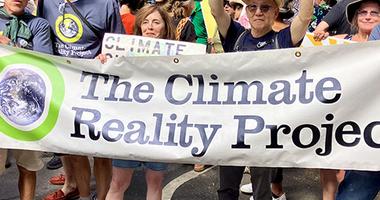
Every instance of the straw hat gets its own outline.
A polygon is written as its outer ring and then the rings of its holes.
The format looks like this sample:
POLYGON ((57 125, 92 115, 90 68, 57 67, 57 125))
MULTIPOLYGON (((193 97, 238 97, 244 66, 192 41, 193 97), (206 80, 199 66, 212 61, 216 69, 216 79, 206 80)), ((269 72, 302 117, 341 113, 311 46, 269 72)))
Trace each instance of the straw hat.
MULTIPOLYGON (((283 5, 283 0, 273 0, 280 9, 283 5)), ((246 4, 248 4, 248 1, 246 0, 241 0, 246 4)))

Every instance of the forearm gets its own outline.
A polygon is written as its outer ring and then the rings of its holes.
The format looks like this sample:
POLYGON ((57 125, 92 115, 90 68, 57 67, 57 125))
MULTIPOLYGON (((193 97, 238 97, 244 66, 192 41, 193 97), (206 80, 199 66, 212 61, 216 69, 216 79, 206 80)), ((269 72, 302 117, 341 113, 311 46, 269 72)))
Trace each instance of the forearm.
POLYGON ((291 25, 291 29, 292 39, 293 44, 297 44, 300 40, 301 41, 304 36, 305 35, 310 22, 313 14, 313 0, 300 0, 300 4, 299 11, 298 15, 295 17, 291 25))
POLYGON ((228 29, 231 22, 231 19, 229 15, 224 11, 223 0, 209 0, 209 4, 211 9, 211 12, 215 19, 218 27, 218 29, 221 35, 225 38, 227 34, 228 29))

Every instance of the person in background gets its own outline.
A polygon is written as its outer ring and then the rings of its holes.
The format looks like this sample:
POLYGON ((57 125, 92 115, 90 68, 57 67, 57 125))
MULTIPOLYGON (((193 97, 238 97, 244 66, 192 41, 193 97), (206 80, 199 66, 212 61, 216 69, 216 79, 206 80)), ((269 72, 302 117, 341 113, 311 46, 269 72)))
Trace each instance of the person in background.
MULTIPOLYGON (((350 170, 346 170, 345 176, 343 180, 339 185, 338 191, 337 193, 336 200, 356 200, 361 199, 370 200, 374 200, 380 190, 380 171, 366 171, 350 170)), ((380 40, 380 24, 379 24, 373 28, 370 35, 368 40, 380 40)), ((379 11, 376 16, 376 10, 372 10, 368 9, 366 13, 366 16, 371 18, 375 17, 379 18, 379 11)), ((357 4, 361 4, 362 18, 364 17, 364 12, 363 1, 358 1, 357 4)), ((375 3, 379 4, 379 1, 375 1, 375 3)), ((353 3, 352 8, 354 8, 355 3, 353 3)), ((357 11, 358 16, 360 11, 357 11)), ((352 11, 350 15, 352 17, 352 11)))
POLYGON ((311 23, 310 23, 308 31, 313 33, 318 24, 322 21, 323 17, 327 14, 336 3, 336 0, 325 0, 327 1, 321 0, 314 0, 314 11, 311 23))
POLYGON ((135 0, 120 0, 120 6, 121 4, 120 11, 121 19, 125 29, 125 32, 130 35, 132 35, 134 30, 135 16, 136 13, 138 9, 140 9, 143 5, 144 2, 143 1, 135 0))
POLYGON ((344 34, 333 36, 342 39, 346 39, 358 42, 363 42, 367 41, 369 36, 376 25, 380 24, 380 0, 360 0, 352 3, 347 6, 346 11, 347 15, 347 19, 350 23, 354 34, 344 34))
POLYGON ((233 21, 234 20, 238 21, 240 17, 242 12, 245 5, 245 3, 241 0, 229 0, 229 3, 232 7, 234 11, 233 21))
MULTIPOLYGON (((89 1, 83 0, 40 0, 38 3, 38 16, 44 18, 49 22, 52 32, 53 50, 55 55, 66 57, 91 59, 96 57, 101 51, 101 46, 103 37, 106 32, 123 34, 125 32, 121 21, 118 0, 93 0, 89 1)), ((43 200, 52 200, 69 199, 79 195, 80 199, 85 200, 90 199, 90 187, 91 169, 87 156, 69 155, 62 156, 62 160, 65 174, 64 179, 64 184, 62 188, 46 196, 43 200)), ((94 173, 96 181, 97 199, 104 200, 110 184, 111 176, 111 160, 106 158, 98 158, 94 157, 94 173)), ((66 135, 71 133, 62 133, 66 135)))
POLYGON ((176 40, 183 41, 191 42, 195 42, 197 38, 195 31, 194 26, 189 17, 190 17, 194 8, 194 0, 175 0, 173 1, 169 1, 170 4, 172 4, 171 8, 169 11, 173 17, 173 21, 174 25, 176 28, 175 32, 176 36, 176 40))
MULTIPOLYGON (((52 44, 50 38, 50 30, 48 22, 41 18, 33 16, 26 8, 28 4, 28 0, 12 1, 14 0, 5 0, 0 8, 0 43, 4 45, 9 45, 49 54, 53 54, 52 44)), ((44 165, 41 156, 41 152, 26 150, 14 150, 0 149, 0 174, 2 174, 5 170, 6 161, 8 156, 8 151, 11 151, 15 159, 19 174, 18 183, 19 195, 19 199, 24 200, 33 200, 35 196, 37 173, 44 165)), ((8 102, 10 107, 21 109, 19 107, 14 105, 13 103, 1 98, 2 104, 4 107, 8 102)), ((9 92, 18 94, 19 92, 13 90, 13 88, 2 88, 2 90, 9 90, 9 92)), ((28 96, 32 100, 40 97, 34 96, 38 94, 29 94, 28 96)), ((25 73, 21 77, 32 76, 25 73)), ((39 102, 32 102, 37 104, 39 102)), ((29 87, 33 87, 31 84, 29 87)))
MULTIPOLYGON (((162 193, 164 174, 168 166, 166 163, 146 162, 130 160, 124 160, 114 159, 112 162, 112 179, 106 199, 109 200, 120 200, 124 199, 124 193, 130 185, 134 170, 141 166, 145 166, 145 175, 147 186, 147 190, 146 199, 151 200, 162 200, 162 193)), ((174 27, 169 15, 164 11, 162 7, 155 5, 146 5, 137 12, 135 24, 135 35, 154 38, 167 39, 175 39, 174 27)), ((106 62, 106 56, 102 54, 98 56, 102 63, 106 62)))
POLYGON ((229 2, 229 0, 224 0, 224 9, 227 14, 232 18, 234 19, 235 13, 234 9, 233 8, 229 2))

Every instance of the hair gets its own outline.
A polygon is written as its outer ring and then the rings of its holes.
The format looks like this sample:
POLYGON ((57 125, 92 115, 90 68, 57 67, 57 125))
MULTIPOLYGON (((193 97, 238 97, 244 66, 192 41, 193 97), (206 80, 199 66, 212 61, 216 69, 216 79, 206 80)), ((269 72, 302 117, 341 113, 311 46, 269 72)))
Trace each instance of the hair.
POLYGON ((380 2, 376 0, 365 0, 360 3, 355 11, 353 18, 352 16, 352 21, 350 22, 351 24, 351 30, 353 33, 357 33, 359 29, 358 22, 358 12, 360 8, 363 4, 364 3, 370 2, 377 3, 380 8, 380 2))
MULTIPOLYGON (((191 9, 190 6, 193 2, 193 0, 174 0, 175 1, 170 1, 171 3, 171 7, 170 11, 173 15, 173 17, 177 19, 181 19, 186 17, 190 17, 188 16, 189 14, 187 13, 192 12, 188 9, 191 9)), ((169 5, 168 7, 170 7, 169 5)))
POLYGON ((138 9, 139 9, 144 6, 144 1, 140 0, 119 0, 121 6, 122 5, 127 5, 132 12, 134 13, 138 11, 138 9))
POLYGON ((169 39, 174 40, 175 38, 175 33, 174 31, 175 29, 171 20, 171 19, 167 13, 160 6, 154 5, 146 5, 137 12, 135 22, 135 27, 134 31, 135 35, 142 35, 141 25, 145 18, 156 11, 159 13, 163 20, 165 25, 164 32, 162 35, 161 39, 169 39))

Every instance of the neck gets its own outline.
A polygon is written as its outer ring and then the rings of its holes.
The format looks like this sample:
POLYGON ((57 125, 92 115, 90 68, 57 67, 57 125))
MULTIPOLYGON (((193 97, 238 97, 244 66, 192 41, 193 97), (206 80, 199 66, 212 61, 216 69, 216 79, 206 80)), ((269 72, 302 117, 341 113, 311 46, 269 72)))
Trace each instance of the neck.
POLYGON ((272 31, 272 27, 268 27, 263 29, 256 29, 253 27, 252 26, 251 33, 254 38, 259 38, 263 36, 271 31, 272 31))
POLYGON ((358 33, 357 33, 353 36, 355 36, 355 41, 362 42, 367 41, 370 33, 367 33, 359 30, 358 33))

